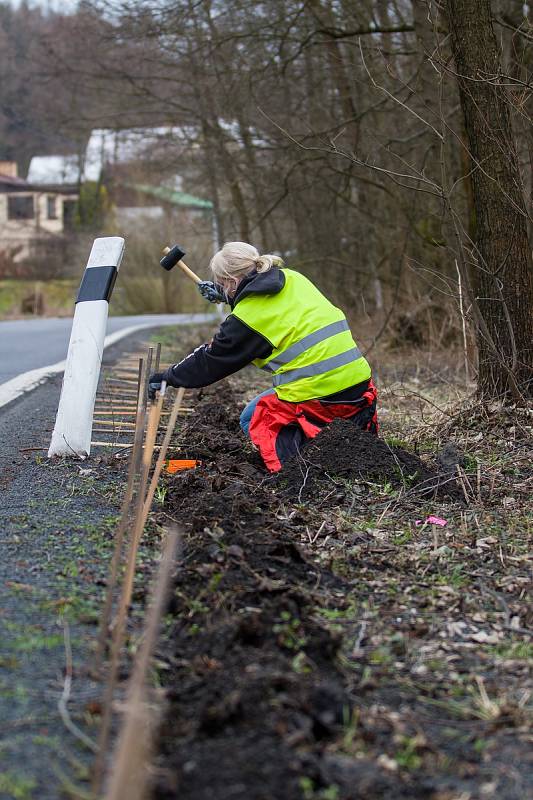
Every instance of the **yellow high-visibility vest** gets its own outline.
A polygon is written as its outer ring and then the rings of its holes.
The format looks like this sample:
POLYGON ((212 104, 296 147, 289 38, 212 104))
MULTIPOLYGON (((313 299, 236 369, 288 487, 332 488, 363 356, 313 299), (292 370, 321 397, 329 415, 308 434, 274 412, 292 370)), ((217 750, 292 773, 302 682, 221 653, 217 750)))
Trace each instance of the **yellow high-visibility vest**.
POLYGON ((238 301, 231 314, 272 343, 273 350, 268 358, 254 360, 254 364, 272 374, 273 387, 280 399, 292 402, 297 402, 329 396, 369 379, 371 375, 371 369, 352 337, 345 315, 322 294, 308 278, 293 270, 284 268, 285 284, 280 293, 269 295, 251 294, 238 301))

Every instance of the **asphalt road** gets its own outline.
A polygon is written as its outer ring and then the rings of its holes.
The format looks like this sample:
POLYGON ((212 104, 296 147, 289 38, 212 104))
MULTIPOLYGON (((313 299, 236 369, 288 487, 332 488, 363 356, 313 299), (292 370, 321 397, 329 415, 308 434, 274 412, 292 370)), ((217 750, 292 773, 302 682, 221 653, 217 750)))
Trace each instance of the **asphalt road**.
MULTIPOLYGON (((0 385, 25 372, 60 362, 66 358, 72 322, 71 318, 40 318, 0 322, 0 385)), ((201 322, 205 319, 213 319, 212 315, 173 314, 175 315, 151 315, 108 317, 107 334, 115 333, 120 330, 134 326, 151 327, 158 327, 166 325, 185 324, 195 321, 201 322)))

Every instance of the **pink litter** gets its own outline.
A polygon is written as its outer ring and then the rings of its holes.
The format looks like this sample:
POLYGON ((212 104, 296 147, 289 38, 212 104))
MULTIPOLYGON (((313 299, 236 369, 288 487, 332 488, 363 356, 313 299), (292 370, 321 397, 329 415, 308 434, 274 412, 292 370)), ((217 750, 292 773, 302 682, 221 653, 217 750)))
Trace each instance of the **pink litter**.
POLYGON ((429 524, 443 527, 447 525, 447 520, 433 515, 429 515, 424 522, 421 520, 416 520, 415 525, 429 524))

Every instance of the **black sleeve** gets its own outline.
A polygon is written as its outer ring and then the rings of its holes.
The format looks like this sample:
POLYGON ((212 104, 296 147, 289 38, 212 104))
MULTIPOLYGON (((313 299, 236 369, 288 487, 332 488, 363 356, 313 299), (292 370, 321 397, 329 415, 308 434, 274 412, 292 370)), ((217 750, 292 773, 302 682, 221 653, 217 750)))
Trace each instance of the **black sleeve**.
POLYGON ((209 385, 239 370, 257 358, 267 358, 272 352, 272 344, 264 337, 248 327, 234 316, 230 314, 223 323, 210 344, 204 344, 197 348, 180 362, 168 368, 164 374, 164 378, 170 385, 188 388, 196 388, 209 385))

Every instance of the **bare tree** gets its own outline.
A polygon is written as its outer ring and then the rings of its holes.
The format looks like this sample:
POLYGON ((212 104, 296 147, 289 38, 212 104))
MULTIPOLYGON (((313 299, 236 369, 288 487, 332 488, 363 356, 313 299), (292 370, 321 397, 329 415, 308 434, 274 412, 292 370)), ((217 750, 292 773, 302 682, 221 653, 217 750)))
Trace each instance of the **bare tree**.
MULTIPOLYGON (((189 190, 213 200, 219 239, 248 238, 264 250, 278 250, 291 264, 306 272, 354 316, 364 311, 386 320, 402 308, 411 316, 424 312, 413 338, 404 325, 402 342, 418 345, 446 306, 455 313, 450 335, 461 335, 458 295, 460 283, 462 309, 478 332, 481 394, 490 397, 512 392, 516 398, 531 393, 530 370, 531 259, 527 237, 528 215, 519 173, 531 192, 530 58, 520 4, 495 0, 493 21, 489 0, 448 2, 451 37, 438 0, 274 0, 222 3, 211 0, 150 1, 88 0, 71 16, 35 14, 35 25, 40 26, 39 81, 55 96, 39 114, 38 124, 65 131, 81 150, 92 127, 174 126, 163 158, 152 157, 152 176, 181 173, 189 190), (491 24, 498 24, 504 46, 504 73, 491 24), (511 131, 523 131, 518 154, 511 131), (87 46, 79 50, 80 31, 87 46)), ((0 97, 12 106, 18 83, 0 85, 0 97)), ((4 10, 4 28, 14 16, 4 10)))

